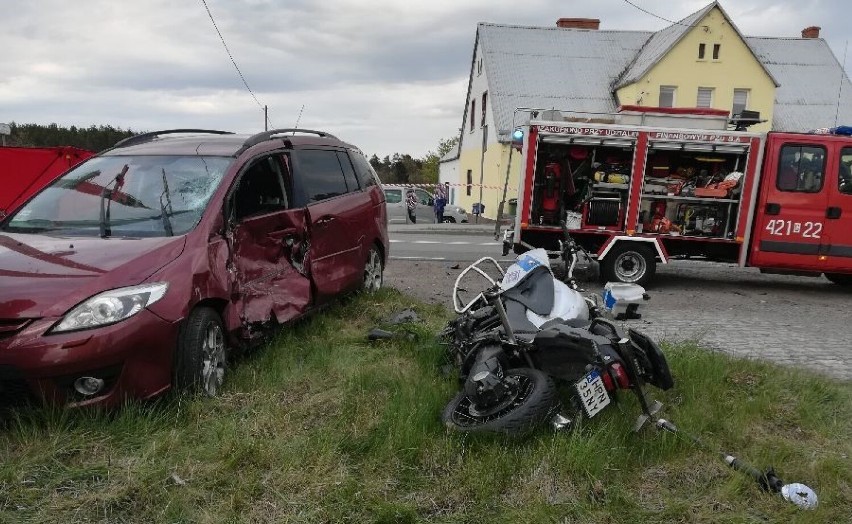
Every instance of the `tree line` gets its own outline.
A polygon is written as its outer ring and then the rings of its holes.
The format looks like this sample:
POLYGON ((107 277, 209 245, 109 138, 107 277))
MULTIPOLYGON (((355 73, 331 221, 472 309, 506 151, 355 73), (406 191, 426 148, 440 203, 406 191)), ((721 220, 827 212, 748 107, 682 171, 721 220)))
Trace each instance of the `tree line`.
POLYGON ((125 130, 108 125, 84 127, 70 126, 71 127, 60 126, 54 123, 48 125, 34 124, 17 124, 13 122, 9 124, 12 132, 5 142, 10 146, 46 147, 65 146, 71 146, 97 152, 113 146, 118 141, 138 133, 129 129, 125 130))
POLYGON ((422 158, 414 158, 410 155, 396 153, 391 156, 386 156, 381 159, 375 154, 370 157, 369 161, 383 182, 392 184, 437 183, 439 179, 439 160, 458 145, 458 137, 440 140, 437 151, 430 151, 422 158))
MULTIPOLYGON (((116 142, 139 133, 129 129, 125 130, 108 125, 93 125, 89 127, 61 126, 54 123, 48 125, 34 124, 18 124, 10 123, 11 134, 6 141, 7 145, 38 147, 71 146, 97 152, 113 146, 116 142)), ((458 143, 458 137, 440 140, 436 150, 427 152, 422 158, 415 158, 411 155, 396 153, 380 159, 375 153, 368 159, 383 182, 400 184, 415 183, 437 183, 439 179, 439 159, 455 148, 458 143)))

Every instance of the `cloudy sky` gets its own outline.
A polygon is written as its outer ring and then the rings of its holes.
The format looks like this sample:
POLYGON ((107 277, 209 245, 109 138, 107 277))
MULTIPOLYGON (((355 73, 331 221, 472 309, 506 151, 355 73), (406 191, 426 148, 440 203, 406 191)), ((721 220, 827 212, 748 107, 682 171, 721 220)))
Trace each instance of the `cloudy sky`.
MULTIPOLYGON (((0 0, 0 122, 76 125, 106 125, 141 130, 195 127, 250 132, 263 131, 263 105, 269 106, 269 118, 274 127, 294 127, 301 112, 300 127, 326 130, 379 156, 400 152, 420 156, 436 148, 439 140, 456 134, 461 122, 477 22, 553 26, 559 17, 601 18, 601 29, 658 30, 670 24, 637 9, 624 0, 311 0, 205 0, 254 98, 231 63, 202 0, 79 0, 37 0, 30 2, 0 0)), ((852 3, 847 0, 728 0, 721 3, 743 34, 751 36, 798 37, 805 26, 817 25, 842 63, 849 36, 852 3)), ((707 5, 710 0, 630 0, 635 5, 670 20, 678 20, 707 5)))

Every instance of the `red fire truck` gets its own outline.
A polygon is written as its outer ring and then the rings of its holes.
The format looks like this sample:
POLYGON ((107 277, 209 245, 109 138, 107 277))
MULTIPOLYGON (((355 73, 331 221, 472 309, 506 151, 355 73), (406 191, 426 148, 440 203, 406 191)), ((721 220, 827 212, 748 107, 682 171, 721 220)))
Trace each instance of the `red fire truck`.
POLYGON ((11 212, 26 201, 29 197, 52 181, 59 175, 68 170, 75 165, 95 154, 94 152, 70 146, 58 147, 0 147, 0 217, 11 212))
MULTIPOLYGON (((507 247, 518 253, 537 246, 558 254, 562 220, 579 245, 600 263, 602 280, 644 284, 653 277, 658 263, 666 263, 674 258, 698 258, 760 268, 762 272, 823 275, 839 284, 852 285, 852 137, 823 133, 760 133, 726 130, 726 112, 721 127, 711 111, 657 110, 655 125, 641 125, 622 115, 604 123, 534 119, 523 129, 523 161, 514 231, 507 247), (717 129, 697 128, 706 118, 717 129)), ((650 122, 649 114, 642 114, 638 122, 650 122)))

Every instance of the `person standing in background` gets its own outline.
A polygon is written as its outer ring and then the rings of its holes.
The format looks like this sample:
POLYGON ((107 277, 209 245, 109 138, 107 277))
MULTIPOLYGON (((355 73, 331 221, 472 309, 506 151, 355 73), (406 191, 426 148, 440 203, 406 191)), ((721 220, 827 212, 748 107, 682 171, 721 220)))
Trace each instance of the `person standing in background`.
POLYGON ((443 223, 443 219, 444 209, 446 205, 446 195, 443 184, 436 184, 435 191, 433 196, 434 206, 434 210, 436 219, 436 223, 443 223))
POLYGON ((417 198, 413 189, 407 189, 406 192, 406 205, 409 219, 412 223, 416 223, 416 214, 417 198))

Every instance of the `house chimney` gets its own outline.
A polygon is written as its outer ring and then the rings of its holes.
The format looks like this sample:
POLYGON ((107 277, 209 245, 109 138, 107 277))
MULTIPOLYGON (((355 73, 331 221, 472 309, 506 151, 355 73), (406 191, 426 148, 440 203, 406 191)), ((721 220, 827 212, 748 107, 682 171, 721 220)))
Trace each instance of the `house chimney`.
POLYGON ((821 27, 817 26, 810 26, 803 29, 801 33, 802 38, 811 38, 809 39, 819 38, 820 32, 821 27))
POLYGON ((557 27, 562 28, 597 30, 599 29, 600 21, 599 19, 582 18, 559 18, 556 23, 557 27))

